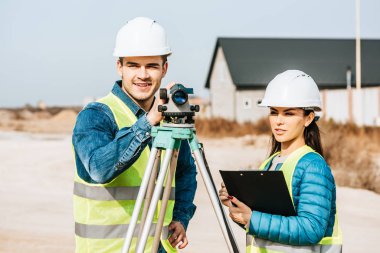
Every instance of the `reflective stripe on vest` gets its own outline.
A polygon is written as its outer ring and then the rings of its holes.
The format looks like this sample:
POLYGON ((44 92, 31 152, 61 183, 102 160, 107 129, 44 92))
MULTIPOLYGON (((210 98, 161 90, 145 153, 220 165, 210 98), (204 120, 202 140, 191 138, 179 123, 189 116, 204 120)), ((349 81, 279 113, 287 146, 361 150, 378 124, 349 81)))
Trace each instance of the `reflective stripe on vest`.
POLYGON ((258 238, 254 238, 251 236, 247 236, 247 245, 252 245, 250 252, 254 252, 277 253, 279 252, 284 253, 342 253, 342 244, 336 244, 328 245, 320 244, 309 246, 297 246, 281 244, 262 239, 258 238), (258 247, 253 251, 251 249, 255 247, 258 247))
MULTIPOLYGON (((118 253, 121 251, 128 226, 131 218, 143 175, 148 161, 150 152, 147 146, 142 152, 137 160, 126 170, 110 182, 105 184, 96 184, 88 183, 81 179, 76 172, 75 174, 74 193, 74 208, 76 251, 81 253, 86 252, 90 253, 97 252, 118 253)), ((132 112, 118 97, 111 93, 97 102, 107 105, 112 112, 117 125, 119 129, 132 126, 137 120, 136 116, 132 112)), ((172 189, 165 214, 161 241, 167 252, 178 252, 170 244, 167 239, 168 231, 168 226, 172 219, 175 195, 175 183, 173 179, 172 189)), ((144 252, 150 252, 153 241, 154 231, 161 205, 161 201, 159 201, 144 252)), ((136 237, 133 237, 131 247, 129 252, 134 252, 136 244, 136 237)), ((134 236, 138 233, 140 221, 138 221, 134 236)))
MULTIPOLYGON (((75 237, 76 242, 82 242, 82 243, 77 244, 76 251, 82 253, 86 252, 87 253, 95 253, 106 252, 104 253, 112 252, 116 252, 120 253, 124 242, 124 238, 104 239, 85 238, 85 242, 88 242, 83 244, 83 238, 77 235, 75 237)), ((162 235, 161 237, 162 241, 167 242, 167 240, 163 240, 168 238, 168 227, 164 226, 162 230, 162 235)), ((151 249, 153 242, 153 237, 149 235, 146 245, 146 249, 151 249)), ((131 247, 129 251, 131 253, 135 252, 136 240, 138 239, 135 237, 133 237, 131 247)), ((167 247, 164 243, 163 245, 168 253, 176 252, 176 250, 171 247, 167 247)), ((144 251, 151 253, 151 251, 144 251)))
MULTIPOLYGON (((140 187, 136 186, 132 186, 108 187, 103 187, 83 184, 78 182, 74 182, 74 195, 84 198, 95 200, 107 201, 116 200, 136 200, 140 187)), ((175 200, 175 188, 171 188, 171 192, 168 200, 175 200)), ((163 194, 163 189, 162 191, 161 198, 163 194)))
MULTIPOLYGON (((89 225, 85 224, 75 223, 75 235, 86 238, 99 239, 125 238, 126 233, 128 228, 128 224, 116 225, 89 225)), ((154 236, 156 227, 155 223, 151 225, 149 232, 149 236, 154 236)), ((136 224, 136 228, 133 235, 135 237, 137 237, 140 230, 140 224, 136 224)), ((162 230, 168 231, 168 226, 164 226, 162 230)))
MULTIPOLYGON (((342 234, 338 222, 337 215, 335 215, 335 221, 333 231, 333 235, 330 237, 324 237, 317 245, 307 246, 300 246, 286 245, 259 238, 255 238, 251 235, 247 233, 246 238, 246 252, 253 253, 301 253, 342 253, 342 234)), ((313 149, 306 145, 294 151, 284 162, 280 169, 283 171, 285 179, 292 201, 293 203, 292 178, 298 162, 302 157, 308 153, 313 152, 317 154, 313 149)), ((258 169, 263 170, 267 165, 280 152, 277 152, 264 161, 258 169)))

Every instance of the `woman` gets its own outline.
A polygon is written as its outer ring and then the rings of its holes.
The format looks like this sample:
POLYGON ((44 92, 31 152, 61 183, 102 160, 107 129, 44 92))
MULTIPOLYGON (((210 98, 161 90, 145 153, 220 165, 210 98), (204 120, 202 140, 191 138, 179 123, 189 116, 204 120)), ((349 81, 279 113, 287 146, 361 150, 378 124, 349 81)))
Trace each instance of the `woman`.
POLYGON ((321 110, 320 94, 316 84, 310 76, 298 70, 288 70, 276 76, 267 86, 264 97, 259 106, 270 107, 269 120, 272 132, 272 147, 270 157, 260 166, 260 170, 282 170, 296 211, 296 216, 288 216, 275 215, 252 210, 233 196, 229 196, 223 183, 219 192, 220 200, 229 208, 230 216, 235 222, 245 225, 247 232, 247 252, 263 252, 267 253, 290 252, 308 253, 315 252, 333 253, 342 251, 342 238, 336 216, 336 189, 334 179, 329 167, 324 159, 315 112, 321 110))

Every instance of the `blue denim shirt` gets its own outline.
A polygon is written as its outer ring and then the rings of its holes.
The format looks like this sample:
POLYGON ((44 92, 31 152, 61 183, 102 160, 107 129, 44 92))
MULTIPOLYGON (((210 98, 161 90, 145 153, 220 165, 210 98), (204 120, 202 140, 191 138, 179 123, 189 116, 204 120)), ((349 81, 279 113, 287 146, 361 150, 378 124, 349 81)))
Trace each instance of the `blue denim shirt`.
MULTIPOLYGON (((141 153, 147 145, 150 147, 152 143, 152 137, 150 136, 151 126, 146 117, 146 112, 135 103, 121 88, 121 81, 117 81, 112 89, 112 93, 121 99, 131 110, 136 116, 138 120, 130 127, 126 127, 119 130, 112 113, 108 106, 101 103, 94 102, 89 104, 79 113, 73 133, 73 144, 75 148, 76 167, 79 176, 85 181, 91 183, 106 183, 112 180, 126 170, 137 160, 141 153)), ((173 220, 180 221, 187 230, 188 223, 195 211, 196 207, 193 203, 195 193, 197 185, 196 178, 196 167, 187 141, 182 141, 180 149, 175 178, 176 182, 175 193, 175 204, 173 212, 173 220)))

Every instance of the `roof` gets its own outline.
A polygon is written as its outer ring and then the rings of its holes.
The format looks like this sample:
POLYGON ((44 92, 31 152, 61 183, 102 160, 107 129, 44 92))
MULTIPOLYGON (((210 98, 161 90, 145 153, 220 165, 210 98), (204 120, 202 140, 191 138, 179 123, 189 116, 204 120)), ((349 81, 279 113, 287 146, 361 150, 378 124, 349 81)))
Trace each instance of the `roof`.
MULTIPOLYGON (((342 88, 346 87, 346 73, 348 65, 352 70, 352 85, 355 86, 355 39, 287 39, 265 38, 218 38, 217 40, 205 87, 209 88, 211 75, 215 61, 218 48, 222 47, 233 82, 240 89, 262 89, 278 74, 289 69, 297 69, 303 71, 313 77, 320 88, 342 88)), ((361 55, 362 87, 380 85, 380 40, 361 40, 361 55)))

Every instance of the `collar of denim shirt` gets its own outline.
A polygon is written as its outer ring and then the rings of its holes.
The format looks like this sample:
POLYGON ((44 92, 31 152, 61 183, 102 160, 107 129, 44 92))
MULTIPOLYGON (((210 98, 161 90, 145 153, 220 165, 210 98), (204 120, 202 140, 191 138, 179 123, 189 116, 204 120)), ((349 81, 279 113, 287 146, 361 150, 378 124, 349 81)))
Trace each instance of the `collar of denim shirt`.
POLYGON ((123 91, 121 87, 122 85, 122 80, 117 80, 119 81, 116 81, 112 90, 112 93, 122 100, 138 118, 145 114, 145 111, 137 104, 123 91))

